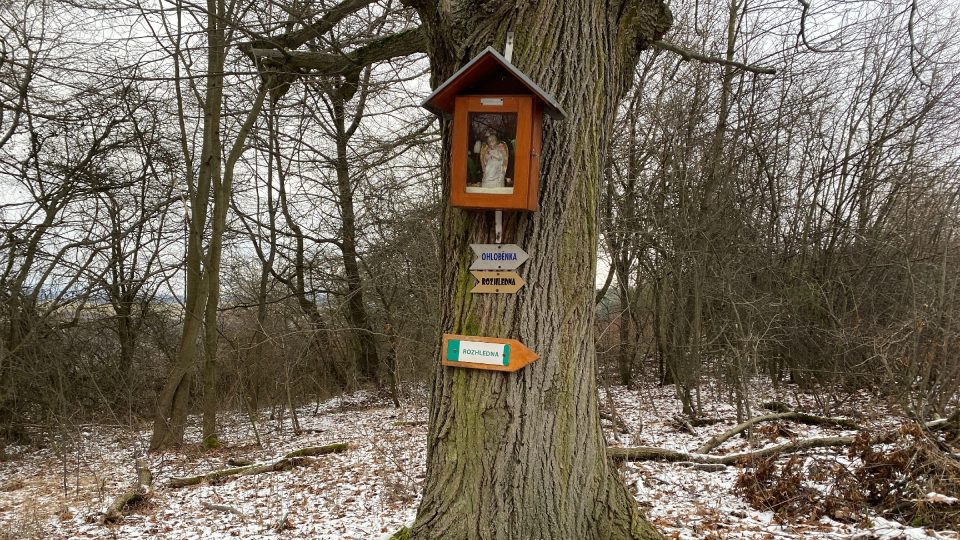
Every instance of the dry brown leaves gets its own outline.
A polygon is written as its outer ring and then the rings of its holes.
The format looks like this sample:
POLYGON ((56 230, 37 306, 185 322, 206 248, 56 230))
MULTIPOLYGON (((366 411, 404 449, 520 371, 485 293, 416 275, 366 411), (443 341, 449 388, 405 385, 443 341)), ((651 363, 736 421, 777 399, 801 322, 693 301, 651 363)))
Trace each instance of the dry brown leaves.
POLYGON ((960 526, 960 504, 931 500, 927 493, 935 493, 960 499, 960 461, 953 455, 954 449, 918 424, 910 423, 877 438, 863 431, 845 457, 820 454, 805 456, 795 455, 785 459, 777 456, 744 462, 734 489, 757 509, 773 511, 784 520, 807 519, 813 521, 825 515, 842 523, 863 520, 865 509, 871 508, 880 515, 912 525, 939 528, 954 528, 960 526))

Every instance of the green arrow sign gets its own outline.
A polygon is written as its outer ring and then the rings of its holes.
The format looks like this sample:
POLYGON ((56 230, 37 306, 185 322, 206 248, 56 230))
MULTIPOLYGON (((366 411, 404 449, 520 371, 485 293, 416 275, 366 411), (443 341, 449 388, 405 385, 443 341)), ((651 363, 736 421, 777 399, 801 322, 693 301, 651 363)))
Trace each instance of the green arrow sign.
POLYGON ((463 362, 483 364, 509 366, 510 345, 502 343, 491 343, 476 341, 468 341, 456 339, 449 339, 447 343, 446 359, 451 362, 463 362))

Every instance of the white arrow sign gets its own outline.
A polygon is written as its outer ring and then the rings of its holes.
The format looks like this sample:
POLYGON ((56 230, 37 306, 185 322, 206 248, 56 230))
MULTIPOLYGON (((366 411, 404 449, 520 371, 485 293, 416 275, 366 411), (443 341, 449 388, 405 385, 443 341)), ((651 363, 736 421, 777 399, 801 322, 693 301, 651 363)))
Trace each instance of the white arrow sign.
POLYGON ((475 253, 477 257, 471 265, 470 270, 514 270, 524 263, 529 257, 525 251, 515 244, 470 244, 471 248, 475 253))

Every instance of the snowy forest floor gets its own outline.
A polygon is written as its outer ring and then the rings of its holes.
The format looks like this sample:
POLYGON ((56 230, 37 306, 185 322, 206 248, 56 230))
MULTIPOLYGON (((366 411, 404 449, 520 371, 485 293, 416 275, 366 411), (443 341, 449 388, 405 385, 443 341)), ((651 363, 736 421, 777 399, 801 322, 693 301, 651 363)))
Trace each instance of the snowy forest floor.
MULTIPOLYGON (((155 486, 148 499, 128 508, 119 524, 99 525, 101 511, 135 479, 134 459, 143 455, 150 433, 147 425, 140 431, 101 425, 83 425, 48 436, 39 447, 5 447, 0 465, 0 538, 166 538, 177 539, 268 538, 378 539, 413 521, 424 476, 424 455, 428 396, 421 390, 412 392, 399 409, 364 391, 297 409, 301 433, 294 434, 288 418, 259 421, 260 446, 246 416, 223 415, 222 423, 223 447, 212 451, 199 448, 199 428, 193 425, 187 437, 195 443, 174 451, 146 455, 155 486), (304 466, 182 488, 168 487, 169 479, 226 468, 228 460, 272 461, 293 450, 337 442, 349 443, 348 451, 311 458, 304 466)), ((671 539, 779 538, 960 538, 956 531, 907 526, 865 510, 839 522, 829 517, 785 517, 753 507, 735 486, 744 469, 734 465, 710 472, 679 464, 647 461, 618 465, 622 476, 651 521, 671 539)), ((736 412, 723 396, 708 388, 701 395, 706 417, 723 421, 687 432, 672 419, 681 412, 672 387, 644 386, 638 389, 611 387, 611 398, 627 429, 616 430, 609 421, 602 422, 611 446, 655 446, 692 452, 711 437, 735 425, 736 412)), ((756 428, 753 443, 737 436, 713 452, 720 455, 800 438, 854 434, 833 428, 784 422, 756 428)), ((869 429, 882 430, 904 422, 892 406, 863 394, 848 396, 829 413, 854 419, 869 429)), ((760 405, 773 399, 810 412, 823 412, 816 399, 789 386, 778 391, 763 385, 753 388, 753 414, 764 413, 760 405)), ((808 450, 802 456, 820 455, 847 464, 846 448, 808 450)), ((601 407, 610 410, 605 391, 601 390, 601 407)))

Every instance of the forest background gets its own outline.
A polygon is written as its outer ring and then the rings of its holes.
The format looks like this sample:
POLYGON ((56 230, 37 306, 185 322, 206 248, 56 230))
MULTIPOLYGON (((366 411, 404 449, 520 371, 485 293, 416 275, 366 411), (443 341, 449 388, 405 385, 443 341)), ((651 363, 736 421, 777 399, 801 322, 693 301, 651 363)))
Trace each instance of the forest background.
MULTIPOLYGON (((428 65, 416 38, 399 45, 374 38, 414 33, 418 22, 410 8, 393 1, 301 2, 73 2, 69 0, 0 0, 0 436, 11 441, 93 420, 125 425, 154 420, 153 448, 181 442, 188 414, 201 413, 205 443, 218 445, 217 414, 240 410, 254 423, 266 412, 295 415, 297 406, 361 387, 375 388, 400 403, 408 386, 430 380, 438 341, 441 196, 439 123, 418 106, 429 91, 428 65), (323 62, 255 54, 264 36, 281 34, 323 62)), ((957 5, 935 3, 731 1, 675 3, 672 31, 641 56, 605 160, 597 286, 596 336, 601 380, 627 385, 645 379, 673 385, 686 415, 701 414, 701 387, 717 383, 743 419, 750 416, 750 381, 759 378, 811 392, 825 416, 862 388, 888 398, 920 421, 951 414, 960 386, 958 159, 960 155, 957 5)))

